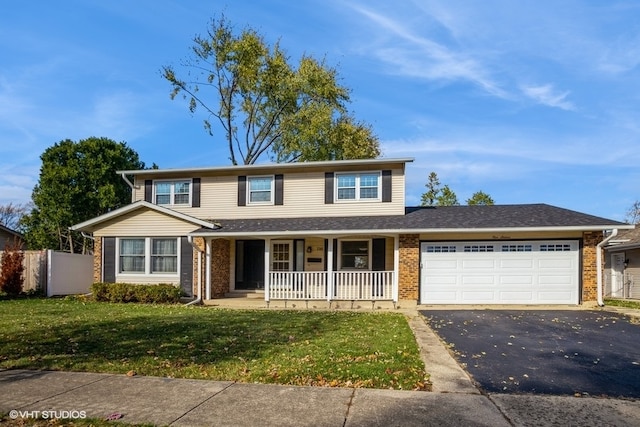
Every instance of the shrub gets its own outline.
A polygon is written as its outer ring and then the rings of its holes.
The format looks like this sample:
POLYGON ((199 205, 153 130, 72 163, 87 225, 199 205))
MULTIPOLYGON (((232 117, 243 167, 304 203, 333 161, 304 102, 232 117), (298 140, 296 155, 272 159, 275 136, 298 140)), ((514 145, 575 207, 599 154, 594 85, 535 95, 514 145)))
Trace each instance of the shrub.
POLYGON ((145 285, 124 283, 104 283, 98 282, 92 284, 91 291, 96 301, 123 303, 131 302, 150 303, 175 303, 179 302, 181 294, 180 288, 170 284, 145 285))
POLYGON ((23 277, 23 272, 24 268, 23 263, 24 255, 21 249, 21 245, 16 238, 13 243, 7 243, 2 254, 2 266, 0 270, 0 291, 10 296, 16 296, 22 292, 24 278, 23 277))

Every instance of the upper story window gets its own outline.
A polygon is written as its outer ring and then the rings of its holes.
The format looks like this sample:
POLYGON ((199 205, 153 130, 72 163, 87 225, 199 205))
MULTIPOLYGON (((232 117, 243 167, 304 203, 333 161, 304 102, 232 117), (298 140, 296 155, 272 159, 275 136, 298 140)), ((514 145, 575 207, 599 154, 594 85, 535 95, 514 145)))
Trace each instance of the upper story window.
POLYGON ((336 200, 341 201, 376 200, 380 200, 380 191, 381 174, 378 172, 370 172, 366 173, 348 173, 336 174, 336 200))
POLYGON ((274 184, 274 176, 258 176, 256 177, 248 177, 247 180, 248 183, 247 188, 247 199, 249 204, 273 204, 274 184))
POLYGON ((182 180, 178 181, 155 181, 155 203, 159 205, 186 205, 190 204, 190 198, 191 180, 182 180))

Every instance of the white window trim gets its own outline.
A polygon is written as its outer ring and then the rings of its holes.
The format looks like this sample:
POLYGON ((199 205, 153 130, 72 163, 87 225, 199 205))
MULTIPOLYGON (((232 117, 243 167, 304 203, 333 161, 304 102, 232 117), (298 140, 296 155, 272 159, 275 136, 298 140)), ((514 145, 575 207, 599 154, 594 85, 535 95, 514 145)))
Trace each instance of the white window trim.
POLYGON ((153 185, 153 199, 154 203, 163 206, 191 206, 192 202, 193 190, 193 180, 189 178, 185 179, 170 179, 154 180, 153 185), (189 182, 189 188, 188 201, 185 203, 175 204, 175 184, 183 182, 189 182), (170 203, 166 204, 155 203, 157 200, 157 183, 171 183, 170 198, 170 203))
POLYGON ((375 202, 380 202, 382 199, 382 171, 361 171, 357 172, 345 172, 335 173, 334 194, 334 203, 375 202), (360 198, 360 175, 377 175, 377 198, 360 198), (339 188, 338 184, 339 180, 339 176, 348 176, 351 175, 355 175, 356 179, 355 194, 355 199, 339 199, 339 188))
POLYGON ((347 239, 338 239, 338 255, 337 257, 338 271, 372 271, 372 239, 368 238, 351 238, 347 239), (342 242, 346 242, 349 241, 366 241, 368 246, 367 259, 368 257, 368 264, 367 269, 361 269, 349 267, 343 267, 342 262, 342 242))
POLYGON ((254 176, 247 176, 246 193, 246 205, 275 205, 275 175, 256 175, 254 176), (251 179, 263 179, 267 177, 270 181, 270 201, 259 201, 251 202, 251 179))
POLYGON ((116 278, 130 277, 137 278, 143 277, 166 278, 170 278, 174 279, 179 278, 180 274, 181 256, 181 238, 173 236, 155 236, 151 237, 131 236, 116 237, 116 258, 115 262, 116 266, 116 278), (177 253, 177 270, 175 273, 165 272, 157 272, 155 273, 151 271, 152 245, 151 243, 153 239, 177 239, 177 245, 176 249, 177 253), (144 272, 121 272, 120 265, 120 240, 131 240, 133 239, 144 239, 145 243, 145 251, 144 255, 145 259, 144 263, 145 267, 144 272))
POLYGON ((283 270, 274 270, 273 267, 274 262, 279 262, 274 259, 274 252, 275 254, 274 246, 277 244, 289 244, 289 269, 285 271, 292 272, 293 270, 294 262, 294 258, 296 257, 294 241, 292 240, 271 240, 270 255, 270 260, 269 271, 286 272, 283 270))

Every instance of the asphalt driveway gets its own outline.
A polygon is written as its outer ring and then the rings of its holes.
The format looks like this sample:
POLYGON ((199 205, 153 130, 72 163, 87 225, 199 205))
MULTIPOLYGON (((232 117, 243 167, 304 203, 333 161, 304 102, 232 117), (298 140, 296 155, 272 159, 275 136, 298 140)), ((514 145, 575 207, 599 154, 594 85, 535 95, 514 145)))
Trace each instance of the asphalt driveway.
POLYGON ((535 310, 424 310, 420 312, 440 338, 450 345, 455 357, 480 388, 490 393, 533 393, 559 395, 580 395, 640 398, 640 323, 622 315, 603 311, 535 310))

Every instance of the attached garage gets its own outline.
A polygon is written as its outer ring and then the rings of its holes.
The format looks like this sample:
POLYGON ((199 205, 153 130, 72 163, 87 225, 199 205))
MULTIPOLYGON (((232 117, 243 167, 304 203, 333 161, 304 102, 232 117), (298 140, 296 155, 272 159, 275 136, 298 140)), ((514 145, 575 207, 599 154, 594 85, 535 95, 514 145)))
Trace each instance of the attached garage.
POLYGON ((580 264, 579 250, 580 245, 578 240, 566 240, 534 241, 513 241, 421 242, 420 304, 578 304, 580 292, 579 278, 580 264))

